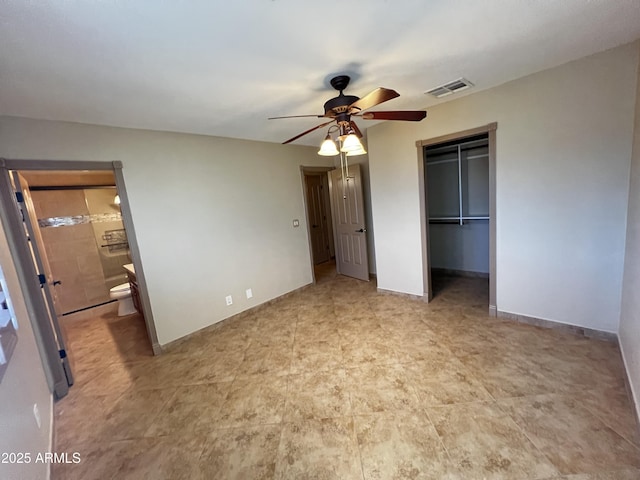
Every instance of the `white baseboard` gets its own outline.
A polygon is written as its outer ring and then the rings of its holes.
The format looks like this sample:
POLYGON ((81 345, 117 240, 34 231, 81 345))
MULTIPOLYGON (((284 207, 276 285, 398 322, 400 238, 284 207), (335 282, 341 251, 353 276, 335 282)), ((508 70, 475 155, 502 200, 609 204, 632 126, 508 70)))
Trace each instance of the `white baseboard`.
POLYGON ((630 371, 628 363, 624 353, 624 349, 622 344, 620 341, 619 345, 622 358, 625 370, 625 386, 627 390, 627 393, 634 409, 634 412, 636 421, 636 425, 640 430, 640 405, 638 400, 638 396, 640 392, 637 393, 631 380, 631 376, 629 374, 630 371))
POLYGON ((583 327, 563 323, 529 316, 502 311, 497 311, 497 317, 504 318, 527 324, 545 328, 550 328, 562 330, 586 337, 618 343, 618 337, 616 333, 609 332, 583 327))
POLYGON ((422 295, 412 294, 379 288, 377 288, 377 293, 392 295, 410 299, 423 301, 426 302, 428 301, 428 295, 426 294, 422 295))

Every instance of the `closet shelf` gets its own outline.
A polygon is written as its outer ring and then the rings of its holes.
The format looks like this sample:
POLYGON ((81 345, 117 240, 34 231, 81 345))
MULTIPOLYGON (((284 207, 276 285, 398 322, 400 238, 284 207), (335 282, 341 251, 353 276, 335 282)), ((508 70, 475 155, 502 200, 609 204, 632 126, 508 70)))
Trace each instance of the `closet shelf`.
POLYGON ((457 163, 458 161, 457 157, 455 158, 447 159, 432 161, 428 161, 427 159, 427 165, 428 167, 434 165, 446 163, 457 163))

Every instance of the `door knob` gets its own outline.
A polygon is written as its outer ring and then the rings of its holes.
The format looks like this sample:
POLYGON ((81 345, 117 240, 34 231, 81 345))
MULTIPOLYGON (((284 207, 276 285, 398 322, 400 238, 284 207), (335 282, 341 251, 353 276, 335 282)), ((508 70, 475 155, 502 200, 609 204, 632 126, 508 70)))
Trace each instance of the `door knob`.
POLYGON ((361 229, 354 231, 357 233, 365 233, 366 231, 366 229, 362 228, 361 229))
POLYGON ((54 280, 53 282, 53 286, 60 285, 63 283, 59 280, 54 280))

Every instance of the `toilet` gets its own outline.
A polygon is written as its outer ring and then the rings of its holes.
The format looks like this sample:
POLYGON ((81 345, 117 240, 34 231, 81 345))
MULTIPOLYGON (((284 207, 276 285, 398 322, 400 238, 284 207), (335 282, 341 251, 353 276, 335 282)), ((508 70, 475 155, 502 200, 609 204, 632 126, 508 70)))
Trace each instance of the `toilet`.
POLYGON ((124 283, 113 287, 110 290, 110 298, 118 300, 118 316, 123 316, 133 314, 137 311, 134 305, 133 300, 131 295, 131 291, 129 283, 124 283))

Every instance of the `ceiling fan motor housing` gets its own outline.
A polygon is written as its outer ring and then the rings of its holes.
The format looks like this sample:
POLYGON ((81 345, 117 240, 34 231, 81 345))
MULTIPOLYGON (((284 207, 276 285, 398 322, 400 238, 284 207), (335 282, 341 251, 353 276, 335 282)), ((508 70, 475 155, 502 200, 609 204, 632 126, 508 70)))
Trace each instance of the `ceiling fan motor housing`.
POLYGON ((346 113, 350 105, 359 100, 359 97, 350 95, 344 95, 341 93, 340 95, 329 100, 324 104, 325 116, 333 116, 342 113, 346 113))
POLYGON ((339 75, 329 80, 332 87, 340 92, 339 96, 333 98, 324 103, 325 116, 330 117, 335 117, 339 122, 350 121, 349 116, 348 107, 359 99, 359 97, 350 95, 344 95, 343 91, 348 85, 350 81, 350 77, 347 75, 339 75))

